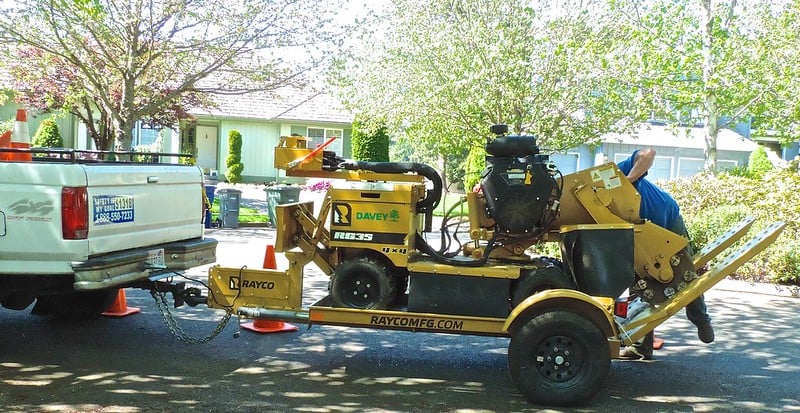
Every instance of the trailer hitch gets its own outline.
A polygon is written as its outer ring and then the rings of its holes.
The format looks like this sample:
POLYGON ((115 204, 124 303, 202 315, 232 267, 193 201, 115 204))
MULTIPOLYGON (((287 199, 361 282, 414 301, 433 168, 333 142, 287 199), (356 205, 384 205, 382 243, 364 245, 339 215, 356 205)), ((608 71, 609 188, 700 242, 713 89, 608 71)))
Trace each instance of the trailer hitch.
POLYGON ((172 294, 176 297, 176 302, 179 296, 181 300, 191 307, 194 307, 200 304, 207 304, 207 296, 203 296, 201 290, 195 287, 190 287, 172 294))
POLYGON ((194 287, 186 287, 186 281, 174 282, 173 274, 160 274, 154 275, 145 280, 134 283, 130 287, 138 288, 160 294, 171 293, 173 300, 173 308, 178 308, 186 304, 192 307, 207 303, 207 297, 202 295, 201 289, 194 287))

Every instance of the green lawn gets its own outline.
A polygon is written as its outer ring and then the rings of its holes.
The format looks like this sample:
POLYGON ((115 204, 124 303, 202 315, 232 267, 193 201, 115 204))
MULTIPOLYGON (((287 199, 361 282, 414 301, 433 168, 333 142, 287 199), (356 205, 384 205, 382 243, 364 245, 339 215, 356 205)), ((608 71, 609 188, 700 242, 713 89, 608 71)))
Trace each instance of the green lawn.
MULTIPOLYGON (((444 216, 444 215, 448 209, 460 201, 465 195, 456 193, 443 193, 442 198, 438 206, 433 212, 434 216, 444 216)), ((466 201, 461 207, 459 207, 451 213, 451 216, 468 216, 466 201)))
MULTIPOLYGON (((269 223, 269 215, 252 208, 246 207, 240 205, 238 220, 241 223, 269 223)), ((219 202, 216 197, 211 208, 212 216, 212 222, 216 221, 219 215, 219 202)))

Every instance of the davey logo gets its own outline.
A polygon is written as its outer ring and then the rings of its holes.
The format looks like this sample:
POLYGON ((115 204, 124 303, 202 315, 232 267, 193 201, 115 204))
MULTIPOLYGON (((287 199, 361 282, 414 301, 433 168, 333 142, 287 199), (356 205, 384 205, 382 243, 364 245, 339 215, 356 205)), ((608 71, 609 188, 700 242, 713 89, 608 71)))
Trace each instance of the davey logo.
POLYGON ((388 213, 378 212, 356 212, 356 220, 384 221, 398 222, 400 218, 399 212, 395 208, 388 213))

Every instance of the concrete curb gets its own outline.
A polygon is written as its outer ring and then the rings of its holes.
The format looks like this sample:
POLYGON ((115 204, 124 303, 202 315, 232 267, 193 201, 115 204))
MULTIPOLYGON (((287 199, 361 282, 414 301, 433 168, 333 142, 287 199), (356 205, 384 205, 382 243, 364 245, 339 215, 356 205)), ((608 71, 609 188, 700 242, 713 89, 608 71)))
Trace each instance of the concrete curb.
POLYGON ((796 298, 800 298, 800 286, 782 285, 767 283, 754 283, 742 280, 724 279, 712 289, 724 291, 741 292, 756 294, 796 298))

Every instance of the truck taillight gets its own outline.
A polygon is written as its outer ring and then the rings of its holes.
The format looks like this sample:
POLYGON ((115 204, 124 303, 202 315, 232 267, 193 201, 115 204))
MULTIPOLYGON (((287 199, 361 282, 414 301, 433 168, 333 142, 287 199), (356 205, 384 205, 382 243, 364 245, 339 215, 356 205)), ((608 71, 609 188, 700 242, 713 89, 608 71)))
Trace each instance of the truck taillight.
POLYGON ((64 239, 78 240, 79 239, 86 239, 88 235, 89 214, 88 209, 88 196, 86 187, 65 187, 62 189, 61 204, 62 226, 62 234, 64 239))

